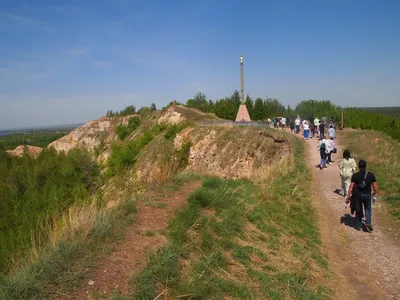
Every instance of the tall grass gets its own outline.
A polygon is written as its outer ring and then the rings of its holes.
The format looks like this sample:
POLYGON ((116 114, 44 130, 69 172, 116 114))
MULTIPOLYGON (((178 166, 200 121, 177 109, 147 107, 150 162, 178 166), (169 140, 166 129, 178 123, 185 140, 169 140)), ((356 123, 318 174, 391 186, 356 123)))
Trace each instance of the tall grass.
POLYGON ((325 289, 315 278, 325 276, 327 264, 319 249, 321 243, 316 223, 316 216, 310 204, 310 174, 303 160, 303 147, 300 141, 292 140, 296 152, 286 156, 274 166, 257 175, 256 184, 248 180, 224 180, 213 177, 206 177, 203 181, 203 186, 188 197, 188 206, 177 213, 174 219, 170 222, 167 234, 168 244, 150 256, 149 263, 132 281, 134 290, 133 299, 153 299, 159 296, 192 299, 220 299, 227 298, 250 299, 322 299, 327 297, 325 289))
POLYGON ((135 211, 135 201, 130 197, 119 201, 111 208, 99 207, 95 201, 89 204, 77 204, 69 208, 67 212, 60 218, 53 220, 52 230, 43 241, 40 235, 33 236, 32 248, 28 255, 28 259, 17 263, 13 266, 14 270, 9 275, 0 277, 0 299, 44 299, 53 298, 70 292, 80 284, 85 276, 85 269, 91 267, 99 256, 106 251, 108 242, 119 238, 121 231, 132 222, 135 211))

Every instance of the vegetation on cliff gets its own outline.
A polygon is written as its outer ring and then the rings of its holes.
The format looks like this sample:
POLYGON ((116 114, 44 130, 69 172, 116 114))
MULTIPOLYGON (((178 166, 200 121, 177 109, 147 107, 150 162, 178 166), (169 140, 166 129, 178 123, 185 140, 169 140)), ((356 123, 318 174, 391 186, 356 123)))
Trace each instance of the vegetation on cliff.
POLYGON ((32 247, 32 242, 35 244, 44 242, 49 229, 52 225, 52 220, 60 217, 72 204, 86 202, 102 183, 99 167, 89 152, 81 149, 72 150, 67 154, 57 154, 53 148, 41 152, 36 160, 27 154, 20 158, 7 155, 4 151, 0 152, 0 262, 0 272, 8 272, 11 262, 17 260, 23 254, 32 247))

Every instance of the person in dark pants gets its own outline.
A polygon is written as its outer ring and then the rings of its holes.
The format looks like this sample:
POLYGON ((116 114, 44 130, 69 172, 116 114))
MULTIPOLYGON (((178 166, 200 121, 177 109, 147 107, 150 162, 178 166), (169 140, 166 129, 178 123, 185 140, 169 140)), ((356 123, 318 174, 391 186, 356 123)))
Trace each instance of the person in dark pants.
POLYGON ((372 222, 372 200, 371 193, 373 188, 374 194, 377 197, 378 188, 374 174, 366 170, 367 162, 361 159, 358 163, 360 171, 352 175, 351 182, 348 193, 348 197, 345 203, 349 203, 351 199, 351 206, 352 214, 355 210, 356 214, 356 224, 355 228, 358 230, 361 230, 362 220, 365 209, 366 226, 366 230, 369 232, 373 231, 372 222))
POLYGON ((322 140, 325 135, 325 126, 320 120, 318 128, 320 137, 320 140, 322 140))

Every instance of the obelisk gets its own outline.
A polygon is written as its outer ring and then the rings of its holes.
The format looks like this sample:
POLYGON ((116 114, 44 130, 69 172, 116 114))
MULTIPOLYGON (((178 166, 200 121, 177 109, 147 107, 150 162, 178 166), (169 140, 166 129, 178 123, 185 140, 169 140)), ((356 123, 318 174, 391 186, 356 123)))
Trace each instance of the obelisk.
POLYGON ((244 83, 243 64, 243 56, 240 56, 240 70, 241 90, 241 104, 239 107, 235 122, 251 122, 251 121, 247 108, 245 104, 244 95, 244 83))

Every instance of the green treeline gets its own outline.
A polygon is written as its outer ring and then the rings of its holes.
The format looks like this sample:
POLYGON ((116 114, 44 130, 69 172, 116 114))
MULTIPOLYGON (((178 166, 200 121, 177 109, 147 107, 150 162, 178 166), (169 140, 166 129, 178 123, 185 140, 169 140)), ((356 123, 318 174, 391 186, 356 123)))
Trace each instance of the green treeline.
MULTIPOLYGON (((229 120, 235 120, 238 109, 241 103, 240 95, 238 91, 235 91, 232 96, 221 99, 214 102, 211 100, 207 100, 206 95, 202 93, 197 93, 193 99, 187 100, 186 105, 190 107, 198 108, 204 112, 213 113, 221 118, 229 120)), ((278 116, 282 116, 286 109, 277 99, 267 98, 266 99, 258 98, 254 101, 252 99, 248 94, 245 102, 252 120, 264 120, 269 117, 278 116)))
POLYGON ((115 111, 115 112, 111 110, 107 111, 106 116, 110 117, 117 116, 126 116, 134 114, 139 114, 144 110, 154 111, 157 109, 155 104, 153 102, 150 107, 143 106, 142 108, 137 111, 136 112, 136 107, 133 105, 128 106, 123 109, 119 111, 115 111))
POLYGON ((82 150, 72 150, 66 154, 59 154, 53 149, 44 149, 37 159, 31 158, 28 154, 21 157, 12 157, 5 153, 3 148, 0 152, 0 273, 7 273, 12 258, 17 258, 32 247, 32 237, 37 238, 37 233, 41 233, 40 240, 45 240, 46 227, 51 226, 51 219, 59 216, 75 203, 87 200, 92 193, 101 185, 101 179, 99 167, 89 152, 82 150))
POLYGON ((19 133, 15 134, 12 134, 0 137, 0 144, 7 150, 11 150, 15 149, 18 145, 28 145, 40 147, 44 148, 48 146, 52 142, 60 138, 69 133, 69 131, 62 132, 43 132, 24 134, 19 133))
MULTIPOLYGON (((254 102, 248 94, 245 103, 250 115, 251 119, 257 121, 264 121, 269 118, 284 116, 288 118, 293 118, 299 115, 304 119, 312 120, 316 117, 322 117, 333 118, 339 124, 342 111, 344 114, 344 126, 350 128, 375 130, 383 132, 396 139, 400 140, 400 120, 396 115, 388 116, 382 113, 372 113, 365 110, 354 108, 343 108, 334 104, 328 100, 306 100, 302 101, 293 109, 288 105, 286 109, 276 98, 256 98, 254 102)), ((204 112, 212 113, 221 118, 231 120, 235 120, 238 109, 241 102, 239 92, 235 91, 231 97, 227 97, 216 101, 208 100, 205 94, 201 93, 197 93, 193 99, 188 99, 185 106, 196 108, 204 112)))

